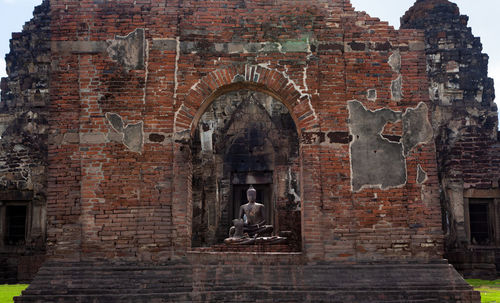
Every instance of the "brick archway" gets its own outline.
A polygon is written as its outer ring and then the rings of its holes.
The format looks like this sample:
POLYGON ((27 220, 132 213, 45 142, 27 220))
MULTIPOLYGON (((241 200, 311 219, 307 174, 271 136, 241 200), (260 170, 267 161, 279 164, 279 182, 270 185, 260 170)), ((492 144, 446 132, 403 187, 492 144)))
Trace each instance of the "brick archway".
POLYGON ((320 127, 318 117, 312 105, 312 96, 301 88, 284 73, 263 66, 247 65, 241 65, 213 71, 198 81, 184 97, 175 114, 174 121, 172 213, 177 236, 174 242, 175 250, 180 253, 191 249, 192 223, 192 170, 190 142, 199 120, 210 104, 218 97, 228 92, 240 89, 246 89, 258 91, 271 95, 287 107, 294 121, 298 133, 300 150, 302 211, 301 212, 302 244, 302 252, 308 254, 310 258, 319 258, 324 254, 321 240, 318 236, 320 217, 317 211, 321 203, 320 199, 315 193, 315 189, 320 182, 319 164, 319 147, 309 143, 303 143, 301 139, 304 133, 317 131, 320 127), (303 232, 307 225, 307 233, 303 232))
POLYGON ((309 131, 319 127, 318 119, 311 102, 311 95, 299 88, 296 83, 283 73, 276 70, 261 66, 255 65, 241 65, 224 69, 214 70, 202 78, 192 87, 179 107, 175 114, 174 127, 174 132, 179 133, 188 130, 192 134, 201 116, 212 102, 221 95, 227 92, 243 88, 263 92, 272 96, 284 104, 288 109, 296 125, 299 136, 305 131, 309 131))

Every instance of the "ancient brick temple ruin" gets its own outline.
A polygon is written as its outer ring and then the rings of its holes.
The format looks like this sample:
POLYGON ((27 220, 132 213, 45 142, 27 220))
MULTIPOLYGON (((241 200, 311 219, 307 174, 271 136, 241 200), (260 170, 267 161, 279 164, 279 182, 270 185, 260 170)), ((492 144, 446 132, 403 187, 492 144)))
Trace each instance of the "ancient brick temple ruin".
POLYGON ((493 82, 487 75, 487 57, 455 4, 445 0, 418 0, 403 17, 400 31, 363 12, 355 11, 348 0, 275 1, 265 0, 232 0, 222 1, 162 0, 82 1, 45 0, 21 33, 13 34, 7 61, 8 78, 3 78, 0 122, 0 282, 31 281, 31 285, 16 302, 180 302, 184 301, 291 302, 479 302, 479 296, 459 275, 495 277, 500 263, 500 148, 493 82), (266 222, 288 241, 279 244, 227 245, 223 243, 241 204, 245 203, 248 185, 256 187, 258 201, 265 205, 266 222))

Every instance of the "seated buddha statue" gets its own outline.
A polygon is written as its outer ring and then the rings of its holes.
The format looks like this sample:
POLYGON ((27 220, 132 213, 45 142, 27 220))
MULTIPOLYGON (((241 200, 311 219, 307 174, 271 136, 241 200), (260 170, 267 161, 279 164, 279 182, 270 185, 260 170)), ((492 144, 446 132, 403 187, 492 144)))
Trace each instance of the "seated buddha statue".
POLYGON ((234 225, 230 230, 229 234, 230 238, 246 236, 255 238, 265 236, 270 236, 273 231, 273 225, 266 225, 265 214, 265 208, 263 204, 256 202, 256 191, 251 185, 247 192, 247 198, 248 202, 245 204, 240 206, 239 215, 239 219, 232 220, 234 225))

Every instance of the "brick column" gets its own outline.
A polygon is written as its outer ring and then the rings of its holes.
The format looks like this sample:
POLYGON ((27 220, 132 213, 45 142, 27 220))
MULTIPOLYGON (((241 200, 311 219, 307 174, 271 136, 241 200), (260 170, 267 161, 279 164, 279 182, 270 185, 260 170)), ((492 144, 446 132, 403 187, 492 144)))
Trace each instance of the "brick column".
POLYGON ((78 85, 78 57, 74 55, 63 55, 53 54, 52 61, 58 63, 56 70, 51 76, 50 88, 50 108, 49 123, 50 127, 49 136, 47 192, 47 245, 48 255, 57 258, 74 260, 79 259, 81 238, 80 210, 80 182, 81 174, 79 144, 79 117, 80 109, 78 85))
POLYGON ((322 200, 321 190, 320 157, 320 148, 319 144, 310 145, 302 144, 301 149, 301 180, 302 206, 302 241, 303 251, 309 260, 320 260, 324 258, 324 246, 321 234, 321 198, 322 200))
POLYGON ((192 170, 190 142, 188 132, 182 132, 175 135, 173 146, 173 185, 172 208, 172 220, 175 230, 173 244, 176 252, 183 253, 191 247, 191 242, 192 200, 192 190, 191 186, 192 180, 192 170))

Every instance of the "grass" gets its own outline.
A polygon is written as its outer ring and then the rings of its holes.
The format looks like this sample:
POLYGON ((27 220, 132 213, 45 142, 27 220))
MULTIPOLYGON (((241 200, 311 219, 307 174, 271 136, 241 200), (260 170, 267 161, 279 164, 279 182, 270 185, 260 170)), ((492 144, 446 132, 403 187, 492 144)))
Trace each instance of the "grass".
POLYGON ((23 290, 27 288, 29 284, 17 284, 15 285, 0 285, 0 303, 9 303, 13 302, 13 297, 15 296, 19 296, 23 290))
POLYGON ((492 281, 476 279, 465 279, 469 284, 474 287, 474 289, 481 292, 481 302, 496 302, 500 303, 500 280, 494 280, 492 281))
MULTIPOLYGON (((469 284, 474 287, 474 289, 481 292, 481 303, 490 303, 495 302, 500 303, 500 280, 494 280, 492 281, 476 279, 465 279, 469 284)), ((13 303, 13 296, 19 296, 23 290, 27 288, 29 284, 18 284, 16 285, 0 285, 0 303, 13 303)))

